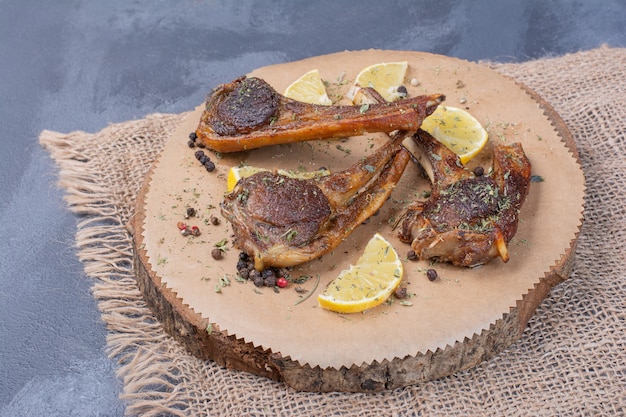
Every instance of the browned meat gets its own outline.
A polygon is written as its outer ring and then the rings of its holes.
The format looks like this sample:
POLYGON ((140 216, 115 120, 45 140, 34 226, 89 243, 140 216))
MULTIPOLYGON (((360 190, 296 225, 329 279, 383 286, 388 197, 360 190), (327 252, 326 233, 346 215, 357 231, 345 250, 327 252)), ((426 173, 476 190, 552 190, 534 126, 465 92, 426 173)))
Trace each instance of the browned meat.
POLYGON ((424 158, 432 167, 432 190, 430 198, 424 202, 414 202, 406 213, 399 234, 401 240, 409 243, 420 259, 430 259, 443 262, 450 262, 455 265, 472 267, 482 265, 499 256, 505 263, 509 259, 507 245, 517 230, 519 211, 529 190, 531 166, 520 144, 498 145, 494 147, 493 170, 489 175, 477 175, 465 169, 456 155, 426 132, 419 130, 414 138, 424 158))
POLYGON ((252 149, 272 145, 328 138, 345 137, 377 132, 390 132, 401 129, 415 132, 426 116, 432 113, 438 104, 444 100, 444 95, 438 94, 410 98, 391 103, 384 103, 349 106, 328 106, 308 104, 287 98, 277 92, 263 80, 255 77, 241 77, 230 83, 221 85, 214 89, 207 99, 206 106, 196 132, 199 141, 209 148, 221 152, 232 152, 252 149))
POLYGON ((409 152, 400 145, 407 132, 398 132, 384 145, 369 157, 363 159, 349 169, 326 176, 308 180, 295 179, 272 172, 261 172, 240 180, 231 193, 227 195, 221 205, 222 213, 232 225, 235 237, 234 244, 253 258, 256 269, 260 270, 272 266, 283 267, 296 265, 319 257, 331 251, 360 224, 376 212, 388 198, 401 176, 410 158, 409 152))

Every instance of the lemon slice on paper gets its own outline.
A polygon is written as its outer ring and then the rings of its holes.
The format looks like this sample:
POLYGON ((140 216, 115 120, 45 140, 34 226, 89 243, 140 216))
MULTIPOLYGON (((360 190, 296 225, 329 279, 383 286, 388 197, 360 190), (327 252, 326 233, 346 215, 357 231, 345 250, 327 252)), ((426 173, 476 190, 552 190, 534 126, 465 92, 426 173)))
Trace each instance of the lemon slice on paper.
POLYGON ((289 98, 303 102, 313 104, 332 105, 332 101, 327 94, 325 87, 318 70, 314 69, 306 73, 296 80, 286 88, 284 95, 289 98))
MULTIPOLYGON (((270 171, 270 169, 251 166, 236 166, 230 168, 227 178, 227 192, 231 192, 239 180, 252 175, 258 172, 266 171, 270 171)), ((277 172, 282 175, 288 176, 293 178, 308 179, 331 174, 329 170, 325 168, 322 168, 315 171, 301 171, 278 169, 277 172)))
POLYGON ((421 128, 429 133, 434 137, 459 156, 462 163, 464 164, 468 162, 483 149, 488 140, 488 133, 476 118, 466 111, 458 108, 440 105, 433 114, 426 118, 422 123, 421 128))
POLYGON ((318 296, 318 302, 322 308, 341 313, 352 313, 361 312, 379 305, 385 302, 401 282, 403 275, 403 266, 396 251, 384 237, 377 233, 370 239, 363 253, 356 263, 346 270, 341 271, 339 275, 318 296))
POLYGON ((390 102, 406 95, 397 90, 403 83, 408 67, 408 61, 381 63, 371 65, 361 70, 357 76, 353 85, 347 95, 353 101, 359 88, 363 88, 370 87, 374 89, 386 100, 390 102))

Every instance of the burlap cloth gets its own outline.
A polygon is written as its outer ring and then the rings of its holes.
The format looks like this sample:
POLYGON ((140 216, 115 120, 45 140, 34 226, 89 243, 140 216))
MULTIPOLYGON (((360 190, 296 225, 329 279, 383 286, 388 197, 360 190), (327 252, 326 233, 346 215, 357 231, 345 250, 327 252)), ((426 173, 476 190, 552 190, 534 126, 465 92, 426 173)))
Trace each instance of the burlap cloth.
POLYGON ((76 244, 87 275, 94 278, 93 293, 108 329, 107 343, 109 356, 120 363, 119 376, 125 385, 122 396, 127 402, 126 414, 194 416, 224 415, 239 416, 363 416, 442 415, 545 416, 568 415, 610 416, 626 415, 626 197, 626 65, 626 49, 603 47, 594 50, 517 64, 485 63, 499 72, 512 77, 539 93, 561 115, 576 141, 587 183, 586 211, 571 278, 554 288, 537 310, 522 338, 490 361, 439 380, 377 394, 349 393, 301 393, 275 382, 243 372, 232 371, 191 356, 162 329, 145 304, 135 282, 132 267, 132 244, 125 225, 133 213, 135 199, 146 173, 168 137, 184 115, 154 114, 143 119, 112 125, 95 134, 76 132, 67 134, 43 131, 39 142, 48 149, 59 166, 60 185, 67 190, 66 199, 71 210, 79 215, 76 244))

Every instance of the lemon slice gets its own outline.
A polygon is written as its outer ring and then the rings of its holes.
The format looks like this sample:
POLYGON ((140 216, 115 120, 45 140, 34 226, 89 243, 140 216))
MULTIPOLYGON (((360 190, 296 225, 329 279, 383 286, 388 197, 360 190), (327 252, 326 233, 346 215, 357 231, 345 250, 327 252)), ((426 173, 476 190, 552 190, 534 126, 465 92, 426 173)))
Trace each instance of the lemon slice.
POLYGON ((426 118, 422 123, 421 128, 429 133, 434 137, 459 156, 462 163, 465 164, 481 151, 487 142, 488 138, 488 134, 479 121, 466 111, 458 108, 440 105, 433 114, 426 118))
POLYGON ((284 95, 289 98, 303 102, 313 104, 332 105, 332 101, 327 95, 325 87, 318 70, 314 69, 306 73, 296 80, 286 88, 284 95))
MULTIPOLYGON (((258 172, 266 171, 270 171, 270 169, 252 166, 236 166, 230 168, 227 178, 227 191, 231 192, 239 180, 252 175, 258 172)), ((329 170, 325 168, 322 168, 315 171, 299 171, 279 169, 276 171, 280 174, 294 178, 308 179, 331 174, 329 170)))
POLYGON ((370 239, 363 253, 356 263, 346 270, 341 271, 339 275, 318 296, 318 301, 321 307, 333 311, 343 313, 355 313, 370 309, 385 302, 401 282, 403 275, 403 266, 396 251, 384 237, 377 233, 370 239))
POLYGON ((390 102, 406 95, 397 90, 403 83, 408 67, 408 62, 402 61, 400 62, 378 63, 364 68, 357 76, 353 85, 347 95, 349 99, 353 100, 359 88, 364 88, 369 87, 373 88, 386 100, 390 102))

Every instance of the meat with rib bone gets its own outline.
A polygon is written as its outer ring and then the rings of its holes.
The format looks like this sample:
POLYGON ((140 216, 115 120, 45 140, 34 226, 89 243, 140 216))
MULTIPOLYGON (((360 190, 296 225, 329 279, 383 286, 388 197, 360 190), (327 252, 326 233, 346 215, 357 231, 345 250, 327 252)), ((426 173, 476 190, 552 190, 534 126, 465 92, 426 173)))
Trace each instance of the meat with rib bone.
POLYGON ((260 78, 244 76, 215 88, 208 97, 196 134, 200 142, 208 148, 221 152, 233 152, 273 145, 319 139, 355 136, 366 133, 389 132, 400 130, 416 131, 425 117, 429 115, 444 98, 442 94, 436 94, 405 99, 391 103, 378 103, 364 106, 358 105, 328 106, 305 103, 290 99, 278 93, 266 82, 260 78))
POLYGON ((300 264, 317 258, 333 250, 359 225, 375 213, 388 198, 401 176, 410 158, 410 153, 400 145, 407 132, 398 132, 384 145, 369 157, 363 159, 347 170, 325 176, 307 180, 288 177, 275 172, 259 172, 249 177, 241 179, 230 194, 226 195, 221 205, 222 214, 231 224, 235 235, 234 244, 253 258, 256 270, 261 270, 270 266, 285 267, 300 264))
POLYGON ((463 167, 458 156, 426 132, 419 130, 414 138, 423 159, 432 169, 432 190, 430 198, 424 202, 415 202, 409 207, 402 223, 398 238, 409 243, 420 259, 429 259, 461 266, 473 267, 483 265, 498 256, 506 263, 509 258, 507 246, 517 230, 519 211, 528 193, 531 173, 531 165, 519 143, 508 145, 495 145, 492 172, 488 175, 476 175, 463 167))

